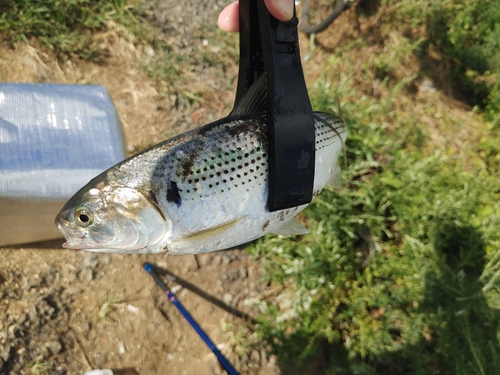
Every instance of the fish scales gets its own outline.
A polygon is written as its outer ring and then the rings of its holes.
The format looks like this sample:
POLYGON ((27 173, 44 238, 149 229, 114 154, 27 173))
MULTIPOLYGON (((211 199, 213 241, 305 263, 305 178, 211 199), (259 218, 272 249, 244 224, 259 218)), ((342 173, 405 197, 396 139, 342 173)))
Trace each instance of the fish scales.
MULTIPOLYGON (((268 147, 265 114, 245 114, 243 109, 240 113, 186 133, 152 147, 118 164, 91 181, 69 200, 56 218, 57 225, 67 239, 65 247, 100 252, 139 253, 158 253, 167 252, 173 254, 199 253, 229 248, 251 241, 268 233, 287 235, 308 233, 293 217, 308 205, 305 205, 270 213, 267 208, 268 186, 268 147)), ((344 123, 339 117, 330 114, 314 112, 316 148, 315 172, 313 196, 317 196, 326 184, 334 179, 338 171, 337 159, 346 135, 344 123)))
POLYGON ((267 145, 266 128, 262 117, 255 119, 241 119, 207 130, 196 130, 173 142, 168 142, 138 156, 137 160, 132 159, 129 163, 124 163, 115 171, 110 171, 107 177, 118 185, 144 189, 152 192, 161 208, 169 213, 169 218, 174 222, 172 235, 172 239, 188 236, 209 227, 216 227, 224 222, 236 219, 230 208, 236 198, 241 198, 238 213, 244 210, 249 203, 256 202, 257 198, 263 196, 267 182, 267 145), (217 211, 215 216, 203 213, 217 211), (138 175, 138 163, 142 166, 138 175))

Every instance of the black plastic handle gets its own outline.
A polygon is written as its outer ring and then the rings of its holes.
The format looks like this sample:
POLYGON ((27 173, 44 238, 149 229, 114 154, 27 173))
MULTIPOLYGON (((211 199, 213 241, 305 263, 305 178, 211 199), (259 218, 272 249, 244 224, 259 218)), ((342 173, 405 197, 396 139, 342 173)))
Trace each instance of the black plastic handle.
POLYGON ((268 128, 269 154, 269 184, 268 207, 269 211, 276 211, 309 203, 312 199, 315 163, 315 131, 313 114, 303 74, 298 43, 297 25, 298 21, 294 10, 294 17, 288 22, 279 21, 270 15, 266 8, 263 0, 240 0, 240 62, 238 84, 236 96, 236 103, 264 71, 267 76, 267 101, 266 120, 268 128))

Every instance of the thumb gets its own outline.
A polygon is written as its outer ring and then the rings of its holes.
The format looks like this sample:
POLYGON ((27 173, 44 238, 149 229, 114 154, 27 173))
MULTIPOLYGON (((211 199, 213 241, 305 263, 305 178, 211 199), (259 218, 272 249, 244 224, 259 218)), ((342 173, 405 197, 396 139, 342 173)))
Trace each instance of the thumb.
POLYGON ((265 4, 271 15, 272 15, 277 19, 281 21, 286 21, 290 20, 293 16, 294 4, 294 0, 264 0, 265 4))

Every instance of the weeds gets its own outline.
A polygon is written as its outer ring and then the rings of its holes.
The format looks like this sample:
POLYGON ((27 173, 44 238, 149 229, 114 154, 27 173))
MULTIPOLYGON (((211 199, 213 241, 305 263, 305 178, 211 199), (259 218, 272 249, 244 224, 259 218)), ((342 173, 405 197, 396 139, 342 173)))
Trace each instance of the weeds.
POLYGON ((174 88, 184 81, 183 77, 181 76, 182 68, 182 64, 185 63, 186 58, 182 55, 176 54, 171 51, 166 50, 156 53, 144 67, 149 77, 155 81, 156 85, 160 88, 160 92, 167 92, 169 89, 174 88))
POLYGON ((226 337, 227 341, 228 350, 238 356, 239 360, 245 363, 249 361, 250 354, 253 348, 258 347, 261 343, 256 335, 250 332, 248 328, 244 327, 235 327, 232 323, 223 322, 222 327, 222 331, 226 337))
MULTIPOLYGON (((251 250, 266 262, 268 274, 277 284, 293 278, 295 282, 295 293, 288 311, 269 306, 271 317, 259 332, 271 343, 284 363, 298 358, 307 363, 317 359, 317 353, 327 351, 328 373, 337 373, 340 367, 349 372, 358 366, 380 373, 429 373, 437 367, 441 373, 470 374, 496 373, 500 371, 498 337, 500 329, 500 311, 496 303, 492 305, 487 301, 498 299, 499 273, 498 245, 500 238, 496 230, 500 216, 495 199, 496 179, 463 171, 453 158, 440 153, 424 156, 401 149, 392 151, 390 163, 382 165, 358 158, 349 162, 349 168, 343 175, 347 187, 336 191, 326 189, 305 213, 312 234, 294 242, 283 239, 273 239, 259 242, 251 250), (366 241, 359 233, 359 228, 367 228, 375 244, 376 253, 363 268, 361 260, 366 249, 366 241), (335 358, 340 352, 342 359, 335 358)), ((356 152, 367 157, 372 151, 357 144, 356 152)), ((351 147, 350 155, 356 154, 351 147)))
POLYGON ((345 185, 338 190, 325 189, 303 214, 311 235, 292 240, 270 237, 257 242, 249 250, 265 264, 267 278, 277 284, 294 282, 289 304, 269 302, 258 333, 273 347, 285 372, 293 369, 298 373, 355 374, 500 374, 500 307, 498 302, 500 289, 499 226, 500 222, 496 130, 485 125, 462 141, 457 133, 470 127, 451 111, 441 112, 435 99, 420 103, 408 92, 416 78, 410 69, 406 73, 400 69, 409 53, 418 53, 424 42, 400 39, 400 43, 388 47, 379 55, 368 58, 360 71, 348 51, 330 59, 321 78, 312 85, 311 98, 314 109, 335 112, 335 98, 340 98, 349 133, 347 141, 347 169, 341 174, 345 185), (439 143, 431 139, 430 132, 439 132, 439 143), (434 118, 430 125, 420 121, 427 116, 434 118))
POLYGON ((37 360, 33 362, 27 363, 25 367, 30 370, 30 374, 33 375, 49 375, 52 373, 53 363, 44 361, 43 359, 39 358, 37 360))
POLYGON ((98 306, 98 313, 94 321, 108 321, 110 318, 110 313, 117 309, 124 307, 126 303, 130 301, 130 298, 126 297, 110 297, 108 293, 106 295, 106 299, 103 303, 98 306))
POLYGON ((500 86, 499 82, 500 68, 500 51, 499 47, 500 29, 498 22, 500 18, 500 3, 496 1, 452 0, 400 2, 389 0, 385 2, 398 5, 397 10, 391 14, 403 25, 411 25, 416 28, 424 26, 426 30, 426 36, 420 52, 424 54, 429 46, 435 47, 450 64, 450 74, 454 90, 472 105, 477 105, 485 109, 490 120, 495 121, 498 125, 500 108, 500 86))
POLYGON ((171 95, 173 91, 178 96, 180 106, 189 106, 197 101, 204 102, 198 94, 198 85, 192 83, 198 81, 197 72, 210 67, 232 68, 238 52, 235 46, 235 36, 221 31, 212 26, 200 25, 194 33, 194 38, 198 38, 198 47, 189 49, 172 47, 160 49, 143 67, 149 77, 155 81, 160 95, 171 95), (191 69, 186 69, 187 65, 191 69))
POLYGON ((43 45, 56 54, 77 56, 90 61, 97 61, 101 59, 101 50, 94 37, 95 31, 104 31, 108 21, 117 22, 125 27, 143 42, 155 44, 155 33, 152 28, 145 25, 137 16, 140 12, 138 2, 133 0, 101 0, 97 1, 89 0, 53 0, 41 1, 21 0, 7 0, 0 4, 0 38, 11 42, 26 41, 35 38, 43 45))

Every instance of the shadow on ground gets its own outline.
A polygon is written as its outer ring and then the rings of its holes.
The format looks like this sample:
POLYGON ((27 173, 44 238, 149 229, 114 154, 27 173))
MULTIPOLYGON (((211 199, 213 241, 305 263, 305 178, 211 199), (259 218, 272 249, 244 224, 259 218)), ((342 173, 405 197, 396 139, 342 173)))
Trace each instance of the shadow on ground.
POLYGON ((299 330, 291 335, 267 339, 279 357, 283 374, 400 374, 494 374, 500 371, 500 343, 496 333, 500 330, 500 310, 489 307, 483 290, 484 286, 480 279, 485 267, 485 244, 479 230, 471 225, 455 225, 451 214, 446 217, 438 217, 434 219, 434 227, 429 229, 438 265, 434 272, 425 274, 425 286, 424 298, 418 312, 410 319, 428 319, 426 332, 421 332, 420 338, 415 345, 406 344, 399 351, 368 355, 365 359, 349 357, 342 342, 329 343, 325 338, 318 339, 312 348, 306 346, 312 339, 305 333, 299 330), (292 358, 287 353, 305 353, 311 354, 305 361, 292 358))

